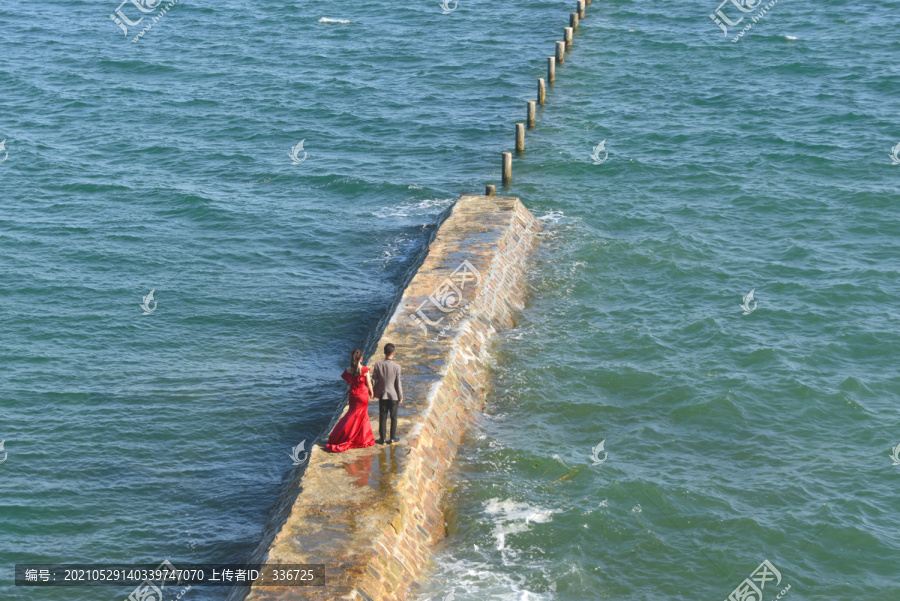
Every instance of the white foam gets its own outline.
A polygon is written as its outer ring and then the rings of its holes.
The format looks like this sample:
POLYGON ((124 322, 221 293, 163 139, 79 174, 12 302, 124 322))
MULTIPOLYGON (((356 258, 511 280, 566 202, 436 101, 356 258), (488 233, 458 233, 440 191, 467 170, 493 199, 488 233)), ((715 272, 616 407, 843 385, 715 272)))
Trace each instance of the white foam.
POLYGON ((546 223, 559 223, 559 221, 565 217, 564 213, 561 211, 550 210, 546 214, 538 216, 540 220, 546 223))
POLYGON ((557 454, 552 454, 551 458, 557 461, 560 465, 565 467, 568 468, 570 467, 561 456, 557 454))
MULTIPOLYGON (((415 598, 418 601, 443 601, 460 596, 460 592, 468 599, 481 599, 485 601, 550 601, 554 598, 555 582, 550 583, 550 594, 541 594, 525 589, 521 578, 501 570, 497 570, 491 563, 476 559, 458 559, 445 554, 440 560, 440 582, 437 578, 427 585, 428 589, 415 598), (453 597, 448 596, 451 591, 455 593, 453 597)), ((548 581, 560 575, 550 575, 545 568, 532 564, 527 565, 528 572, 540 571, 548 581)))
POLYGON ((785 39, 790 40, 798 40, 798 38, 793 36, 788 35, 784 35, 785 39))
POLYGON ((533 522, 534 523, 549 523, 552 519, 552 514, 556 511, 552 510, 539 510, 537 511, 533 511, 526 519, 526 524, 533 522))
POLYGON ((322 17, 317 21, 320 23, 330 23, 349 24, 354 22, 350 20, 340 19, 334 19, 326 17, 322 17))
POLYGON ((530 506, 529 504, 508 500, 502 500, 494 498, 487 501, 485 511, 488 515, 492 516, 495 524, 493 531, 497 550, 504 550, 507 546, 507 536, 530 530, 530 524, 541 524, 551 522, 553 514, 559 511, 530 506))
POLYGON ((462 591, 464 598, 480 599, 484 601, 553 601, 557 598, 554 579, 560 577, 558 573, 550 574, 550 562, 529 557, 526 565, 517 560, 518 552, 513 535, 534 529, 552 521, 552 515, 560 510, 546 509, 509 499, 491 498, 484 503, 484 515, 492 527, 493 545, 472 544, 470 552, 469 547, 453 552, 448 549, 437 557, 438 570, 426 585, 426 589, 415 597, 416 601, 447 601, 450 591, 457 598, 462 591), (527 584, 519 575, 522 568, 526 568, 529 573, 541 573, 550 584, 549 591, 541 593, 526 589, 527 584), (498 569, 498 558, 504 567, 498 569))
POLYGON ((387 218, 429 216, 438 214, 455 201, 455 199, 441 198, 437 199, 428 199, 409 204, 393 207, 379 213, 379 216, 387 218))

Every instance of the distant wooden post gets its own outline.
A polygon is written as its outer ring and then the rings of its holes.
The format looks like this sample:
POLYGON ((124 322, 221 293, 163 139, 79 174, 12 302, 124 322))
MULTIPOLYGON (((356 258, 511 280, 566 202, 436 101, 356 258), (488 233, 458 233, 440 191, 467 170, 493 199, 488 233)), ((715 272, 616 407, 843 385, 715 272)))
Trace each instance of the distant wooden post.
POLYGON ((585 19, 585 0, 578 0, 577 7, 578 5, 578 14, 581 19, 585 19))
POLYGON ((573 31, 577 29, 579 24, 579 19, 577 11, 576 13, 570 13, 570 25, 573 29, 573 31))
POLYGON ((516 142, 515 147, 517 152, 523 152, 525 147, 524 138, 525 125, 522 123, 515 123, 516 138, 516 142))
POLYGON ((486 191, 485 195, 488 196, 495 196, 495 185, 487 185, 486 187, 486 191))
POLYGON ((566 44, 566 49, 572 48, 573 40, 573 33, 574 31, 572 27, 565 27, 564 30, 564 40, 566 44))
POLYGON ((532 130, 535 129, 536 121, 536 105, 535 101, 527 101, 527 124, 528 128, 532 130))
POLYGON ((549 83, 553 83, 555 80, 555 57, 548 57, 548 75, 547 79, 549 83))
POLYGON ((502 182, 507 185, 511 180, 512 154, 509 152, 502 152, 502 182))
POLYGON ((586 5, 591 5, 592 0, 586 0, 586 5))
POLYGON ((546 89, 545 82, 544 78, 539 78, 538 82, 537 103, 541 105, 545 104, 546 89))
POLYGON ((565 58, 565 41, 556 41, 556 54, 555 58, 557 64, 564 64, 565 58))

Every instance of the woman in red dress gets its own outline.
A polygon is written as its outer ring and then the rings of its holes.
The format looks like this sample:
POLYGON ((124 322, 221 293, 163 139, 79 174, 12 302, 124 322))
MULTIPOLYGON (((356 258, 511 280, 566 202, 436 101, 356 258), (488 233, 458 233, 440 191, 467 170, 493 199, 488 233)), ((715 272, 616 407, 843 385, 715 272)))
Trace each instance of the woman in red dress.
POLYGON ((325 450, 329 452, 343 452, 353 448, 360 448, 374 446, 375 442, 368 414, 368 403, 374 396, 374 391, 370 371, 366 366, 362 365, 363 356, 361 350, 357 349, 351 353, 351 366, 343 372, 342 377, 349 387, 349 409, 336 425, 329 436, 329 441, 325 446, 325 450))

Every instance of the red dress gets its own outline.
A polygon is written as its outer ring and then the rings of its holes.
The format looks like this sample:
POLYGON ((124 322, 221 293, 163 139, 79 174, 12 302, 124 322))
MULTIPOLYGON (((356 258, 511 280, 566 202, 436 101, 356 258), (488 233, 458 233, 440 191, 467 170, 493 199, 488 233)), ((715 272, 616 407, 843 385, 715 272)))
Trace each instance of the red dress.
POLYGON ((370 371, 368 367, 362 366, 360 376, 353 376, 347 370, 342 374, 342 378, 351 385, 349 393, 349 409, 336 425, 329 436, 329 441, 325 446, 325 450, 329 452, 343 452, 353 448, 360 448, 373 446, 375 442, 368 414, 369 391, 366 382, 366 374, 370 371))

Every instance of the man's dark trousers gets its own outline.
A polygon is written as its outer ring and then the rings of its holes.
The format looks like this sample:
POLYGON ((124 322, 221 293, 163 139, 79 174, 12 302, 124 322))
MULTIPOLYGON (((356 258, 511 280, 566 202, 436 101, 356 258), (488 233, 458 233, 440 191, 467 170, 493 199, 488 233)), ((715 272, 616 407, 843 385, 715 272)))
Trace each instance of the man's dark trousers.
POLYGON ((386 441, 396 438, 398 405, 399 407, 399 400, 383 399, 379 399, 379 432, 380 438, 386 441), (390 437, 385 437, 386 423, 389 413, 391 420, 390 429, 390 437))

